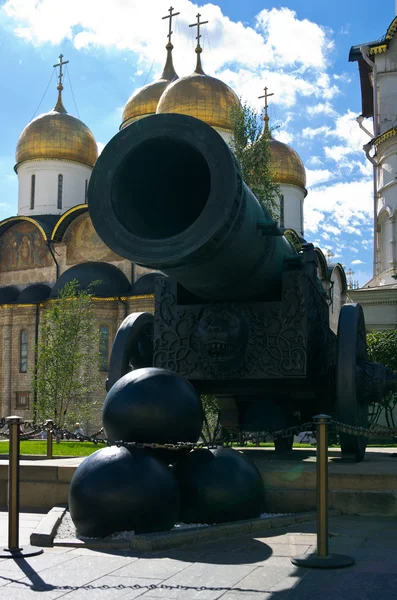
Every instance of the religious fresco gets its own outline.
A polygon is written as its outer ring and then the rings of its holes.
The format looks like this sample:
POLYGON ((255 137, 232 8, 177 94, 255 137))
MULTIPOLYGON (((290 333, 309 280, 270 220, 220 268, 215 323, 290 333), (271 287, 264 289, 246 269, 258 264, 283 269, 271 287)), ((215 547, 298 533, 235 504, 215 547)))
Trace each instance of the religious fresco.
POLYGON ((53 265, 51 256, 42 235, 36 226, 29 222, 19 222, 6 231, 0 238, 0 272, 16 271, 38 267, 47 267, 53 265))
POLYGON ((104 261, 109 262, 123 259, 107 247, 100 238, 94 229, 88 214, 83 214, 74 221, 69 227, 64 237, 64 241, 66 245, 66 260, 67 264, 73 264, 90 261, 104 261))

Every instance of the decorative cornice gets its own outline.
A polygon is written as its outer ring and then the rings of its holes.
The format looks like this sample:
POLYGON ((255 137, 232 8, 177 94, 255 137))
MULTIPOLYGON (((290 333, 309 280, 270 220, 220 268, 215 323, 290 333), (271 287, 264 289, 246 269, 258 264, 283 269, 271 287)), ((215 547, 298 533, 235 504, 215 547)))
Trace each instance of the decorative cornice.
POLYGON ((369 50, 369 54, 372 55, 380 54, 387 51, 388 45, 386 44, 379 44, 381 45, 374 46, 369 50))
POLYGON ((51 240, 54 241, 57 232, 59 228, 65 220, 66 219, 72 214, 77 211, 84 212, 84 211, 88 211, 88 204, 86 203, 84 204, 80 204, 66 211, 59 219, 55 225, 53 230, 51 234, 51 240))
POLYGON ((33 218, 26 216, 25 216, 19 215, 21 216, 10 217, 0 222, 0 236, 1 234, 1 230, 3 226, 12 222, 26 221, 32 223, 38 228, 42 235, 44 240, 46 241, 47 240, 47 236, 42 226, 33 218))
POLYGON ((374 138, 369 142, 371 146, 373 146, 378 147, 380 144, 389 139, 397 134, 397 127, 392 127, 392 128, 374 138))
POLYGON ((40 162, 45 161, 47 162, 52 161, 59 162, 63 162, 82 165, 88 167, 92 170, 93 170, 93 166, 91 164, 84 162, 75 160, 59 158, 50 158, 47 157, 43 158, 31 158, 21 161, 20 162, 15 164, 14 169, 14 170, 17 174, 17 169, 23 164, 25 164, 31 162, 40 162))
POLYGON ((388 29, 385 36, 386 40, 391 40, 394 36, 394 35, 397 30, 397 15, 393 20, 388 29))
MULTIPOLYGON (((139 295, 107 297, 91 297, 91 300, 95 302, 110 302, 134 300, 154 300, 155 296, 154 294, 148 294, 146 295, 139 295)), ((36 304, 20 303, 4 304, 0 304, 0 309, 10 309, 17 308, 34 307, 38 306, 43 309, 46 305, 46 304, 56 302, 58 298, 49 298, 44 301, 40 302, 36 304)))

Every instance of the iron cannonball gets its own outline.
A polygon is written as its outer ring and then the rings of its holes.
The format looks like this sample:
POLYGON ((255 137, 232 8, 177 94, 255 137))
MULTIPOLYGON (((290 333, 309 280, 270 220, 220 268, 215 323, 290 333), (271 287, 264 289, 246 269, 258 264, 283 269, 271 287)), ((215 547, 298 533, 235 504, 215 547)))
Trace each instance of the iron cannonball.
POLYGON ((200 398, 193 386, 185 379, 171 371, 157 368, 147 367, 128 372, 114 384, 108 393, 104 404, 102 418, 107 438, 113 441, 155 442, 161 444, 183 442, 197 442, 201 433, 204 415, 200 398))
POLYGON ((102 537, 121 531, 134 531, 138 533, 144 533, 170 530, 177 520, 179 512, 180 496, 177 483, 170 469, 163 463, 144 451, 136 448, 130 449, 114 446, 96 451, 84 460, 75 473, 72 479, 69 492, 69 507, 71 516, 79 534, 88 537, 102 537))
POLYGON ((202 449, 193 451, 175 467, 176 476, 179 483, 181 494, 181 508, 180 521, 187 523, 205 523, 209 524, 240 520, 259 517, 264 509, 264 486, 262 478, 256 466, 241 453, 231 449, 220 448, 212 450, 202 449))

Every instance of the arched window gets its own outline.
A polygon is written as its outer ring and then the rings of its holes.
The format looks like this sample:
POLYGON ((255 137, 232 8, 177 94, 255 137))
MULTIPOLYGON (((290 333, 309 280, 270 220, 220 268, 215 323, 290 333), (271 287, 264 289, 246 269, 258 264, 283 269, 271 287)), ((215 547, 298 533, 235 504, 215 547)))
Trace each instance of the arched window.
POLYGON ((32 174, 31 179, 31 192, 30 205, 30 209, 34 209, 35 203, 35 174, 32 174))
POLYGON ((304 201, 302 198, 300 205, 300 218, 301 234, 303 238, 304 232, 304 201))
POLYGON ((85 203, 89 202, 88 201, 88 179, 86 179, 85 182, 85 203))
POLYGON ((60 174, 58 176, 58 188, 57 203, 57 207, 58 209, 62 209, 62 204, 63 184, 63 176, 64 175, 60 174))
POLYGON ((99 343, 100 365, 100 370, 104 371, 108 371, 109 347, 109 329, 107 325, 101 325, 99 331, 99 343))
POLYGON ((284 195, 280 195, 280 227, 284 228, 284 195))
POLYGON ((20 334, 20 372, 25 373, 27 372, 28 360, 28 335, 27 330, 22 330, 20 334))

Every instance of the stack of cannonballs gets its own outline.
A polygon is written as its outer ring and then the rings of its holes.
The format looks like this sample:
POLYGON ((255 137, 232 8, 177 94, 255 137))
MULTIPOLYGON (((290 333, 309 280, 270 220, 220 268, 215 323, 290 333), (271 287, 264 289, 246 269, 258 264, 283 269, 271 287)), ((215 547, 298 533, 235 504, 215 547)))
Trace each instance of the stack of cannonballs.
MULTIPOLYGON (((138 533, 158 532, 172 529, 176 522, 209 524, 258 517, 263 512, 264 486, 258 470, 243 454, 230 449, 162 450, 118 447, 114 445, 97 451, 88 457, 77 469, 70 484, 69 505, 71 516, 79 534, 88 537, 103 537, 120 531, 134 531, 138 533)), ((142 368, 131 372, 121 378, 109 391, 103 407, 103 423, 107 438, 111 441, 169 444, 180 442, 197 442, 201 433, 204 416, 200 398, 192 385, 186 380, 170 371, 154 368, 142 368)))

